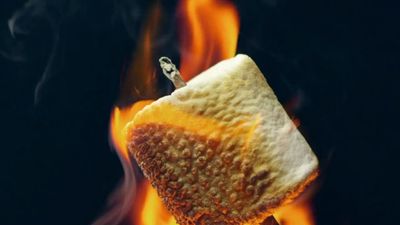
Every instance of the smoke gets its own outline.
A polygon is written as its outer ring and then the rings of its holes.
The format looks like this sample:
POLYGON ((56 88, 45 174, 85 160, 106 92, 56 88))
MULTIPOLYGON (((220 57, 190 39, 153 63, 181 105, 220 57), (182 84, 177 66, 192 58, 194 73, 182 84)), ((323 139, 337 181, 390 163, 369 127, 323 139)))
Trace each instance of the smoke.
POLYGON ((36 46, 38 41, 44 37, 48 38, 50 42, 50 51, 47 57, 46 63, 44 66, 42 75, 36 85, 34 93, 34 103, 37 104, 39 100, 46 82, 51 78, 51 71, 55 56, 56 56, 59 39, 59 25, 63 20, 65 16, 73 14, 75 9, 77 8, 73 3, 75 1, 61 0, 56 1, 34 0, 28 1, 10 17, 7 24, 8 26, 8 34, 3 35, 4 46, 0 51, 3 57, 13 61, 28 62, 34 58, 39 53, 36 51, 44 51, 44 49, 37 49, 36 46))
POLYGON ((1 41, 0 54, 4 57, 10 60, 20 62, 27 61, 32 54, 32 47, 29 42, 33 35, 38 31, 44 31, 46 27, 51 27, 52 25, 50 22, 52 21, 46 11, 46 7, 43 1, 32 0, 27 2, 24 6, 16 11, 8 21, 6 25, 1 27, 2 40, 1 41))
MULTIPOLYGON (((37 80, 33 94, 33 105, 38 106, 50 95, 54 95, 54 89, 58 89, 60 85, 65 85, 61 81, 70 81, 76 78, 67 78, 59 76, 70 76, 62 70, 72 66, 68 60, 74 57, 67 51, 71 44, 82 44, 78 42, 70 42, 71 34, 77 31, 78 40, 86 41, 92 37, 78 36, 85 31, 97 38, 94 42, 102 42, 102 34, 112 33, 106 43, 111 46, 114 42, 118 43, 122 39, 133 46, 137 39, 143 17, 147 14, 147 9, 151 2, 146 0, 116 0, 112 1, 106 0, 83 1, 79 0, 29 0, 21 7, 15 11, 5 24, 0 28, 0 56, 10 61, 23 65, 37 61, 37 56, 46 51, 44 63, 41 67, 40 76, 37 80), (46 49, 40 48, 43 41, 46 49), (121 33, 114 33, 116 31, 121 33)), ((130 163, 121 158, 124 175, 123 179, 109 199, 106 213, 96 220, 93 224, 121 224, 131 209, 136 187, 135 178, 135 172, 130 163)), ((81 53, 90 57, 92 53, 87 53, 83 43, 81 53)), ((83 57, 76 57, 79 62, 86 59, 83 57)), ((120 74, 109 74, 118 79, 120 74)), ((115 65, 119 63, 121 67, 124 62, 115 61, 115 65)), ((87 70, 79 64, 77 69, 87 70)), ((117 54, 125 54, 116 50, 117 54)), ((92 46, 88 46, 89 52, 92 46)), ((87 74, 90 79, 91 75, 87 74)))
POLYGON ((122 26, 125 30, 127 36, 135 43, 138 31, 140 28, 140 23, 146 12, 150 1, 138 0, 140 1, 123 0, 105 1, 107 0, 91 1, 67 0, 29 0, 20 8, 15 11, 12 16, 8 19, 7 24, 0 25, 0 32, 1 36, 0 45, 0 55, 6 59, 14 62, 23 63, 27 63, 33 60, 43 51, 48 51, 46 57, 46 62, 43 66, 42 73, 37 83, 33 94, 34 100, 34 104, 37 105, 45 95, 47 85, 57 74, 56 69, 63 60, 63 53, 60 44, 65 38, 63 36, 65 29, 71 29, 70 22, 78 19, 82 20, 82 24, 77 26, 87 26, 86 29, 92 29, 105 30, 114 27, 122 26), (46 39, 47 49, 38 49, 38 42, 42 41, 46 39))
POLYGON ((136 179, 135 172, 132 166, 131 162, 126 159, 121 155, 119 155, 120 160, 123 166, 124 174, 123 180, 110 196, 108 200, 107 208, 103 214, 92 223, 92 225, 113 225, 122 224, 126 219, 130 220, 129 213, 133 208, 133 203, 136 193, 136 179))

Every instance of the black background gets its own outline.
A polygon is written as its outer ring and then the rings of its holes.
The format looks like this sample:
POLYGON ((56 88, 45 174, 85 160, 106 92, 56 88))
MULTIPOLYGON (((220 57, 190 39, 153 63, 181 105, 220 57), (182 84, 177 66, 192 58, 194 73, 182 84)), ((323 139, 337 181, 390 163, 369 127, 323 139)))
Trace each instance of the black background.
MULTIPOLYGON (((118 97, 120 77, 135 48, 139 31, 151 1, 73 0, 52 1, 34 0, 27 5, 21 0, 2 0, 0 7, 0 108, 1 112, 0 173, 0 225, 63 224, 69 225, 90 224, 101 212, 108 196, 123 175, 117 155, 110 148, 108 142, 109 114, 118 97), (13 16, 14 39, 10 34, 7 22, 13 16)), ((365 224, 386 225, 399 223, 398 209, 399 149, 397 142, 399 137, 398 90, 400 36, 399 31, 399 4, 382 1, 329 0, 283 0, 239 1, 235 3, 240 11, 241 23, 238 52, 250 55, 260 67, 282 103, 301 121, 300 129, 320 158, 322 174, 318 181, 320 187, 314 199, 314 207, 318 225, 344 225, 365 224)), ((159 55, 171 55, 178 63, 175 35, 165 37, 156 47, 159 55)), ((162 5, 168 15, 173 15, 176 1, 163 1, 162 5)), ((171 89, 161 82, 164 90, 171 89)))

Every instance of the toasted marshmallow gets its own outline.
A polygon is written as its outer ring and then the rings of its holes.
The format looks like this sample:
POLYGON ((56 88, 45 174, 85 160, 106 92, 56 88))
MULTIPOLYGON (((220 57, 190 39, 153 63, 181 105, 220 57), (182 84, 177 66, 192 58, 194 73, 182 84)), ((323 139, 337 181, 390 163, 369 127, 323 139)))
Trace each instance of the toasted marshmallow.
POLYGON ((189 81, 186 86, 176 90, 172 94, 159 99, 142 109, 127 126, 128 138, 128 149, 139 165, 179 224, 254 224, 259 223, 272 214, 276 208, 290 201, 311 181, 317 176, 318 160, 304 138, 288 116, 261 72, 252 59, 245 55, 237 55, 236 57, 220 62, 189 81))

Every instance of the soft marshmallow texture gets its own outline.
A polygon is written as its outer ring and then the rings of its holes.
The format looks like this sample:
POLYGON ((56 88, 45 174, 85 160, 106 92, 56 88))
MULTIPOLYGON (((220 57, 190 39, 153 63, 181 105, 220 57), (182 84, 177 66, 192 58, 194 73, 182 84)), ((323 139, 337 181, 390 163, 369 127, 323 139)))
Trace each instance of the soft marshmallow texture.
POLYGON ((159 99, 141 110, 127 126, 129 151, 135 158, 146 176, 157 190, 164 203, 180 224, 257 224, 272 214, 275 209, 295 197, 317 174, 318 160, 304 138, 288 116, 262 74, 252 59, 245 55, 237 55, 236 57, 220 62, 189 81, 186 86, 175 91, 170 95, 159 99))

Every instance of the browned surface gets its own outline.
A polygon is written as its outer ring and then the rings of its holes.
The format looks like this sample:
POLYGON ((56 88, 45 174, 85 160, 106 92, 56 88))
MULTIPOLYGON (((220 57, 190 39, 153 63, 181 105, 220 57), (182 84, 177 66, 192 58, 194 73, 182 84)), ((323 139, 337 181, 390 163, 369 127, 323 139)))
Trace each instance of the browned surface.
POLYGON ((269 179, 269 171, 265 170, 254 173, 250 161, 242 159, 238 150, 233 145, 231 149, 221 149, 219 141, 207 138, 188 132, 181 128, 154 124, 138 126, 129 133, 129 149, 139 163, 145 174, 149 178, 168 208, 180 224, 229 224, 240 224, 250 218, 258 217, 254 214, 263 209, 258 208, 267 205, 271 205, 271 203, 260 202, 260 196, 273 180, 269 179))

